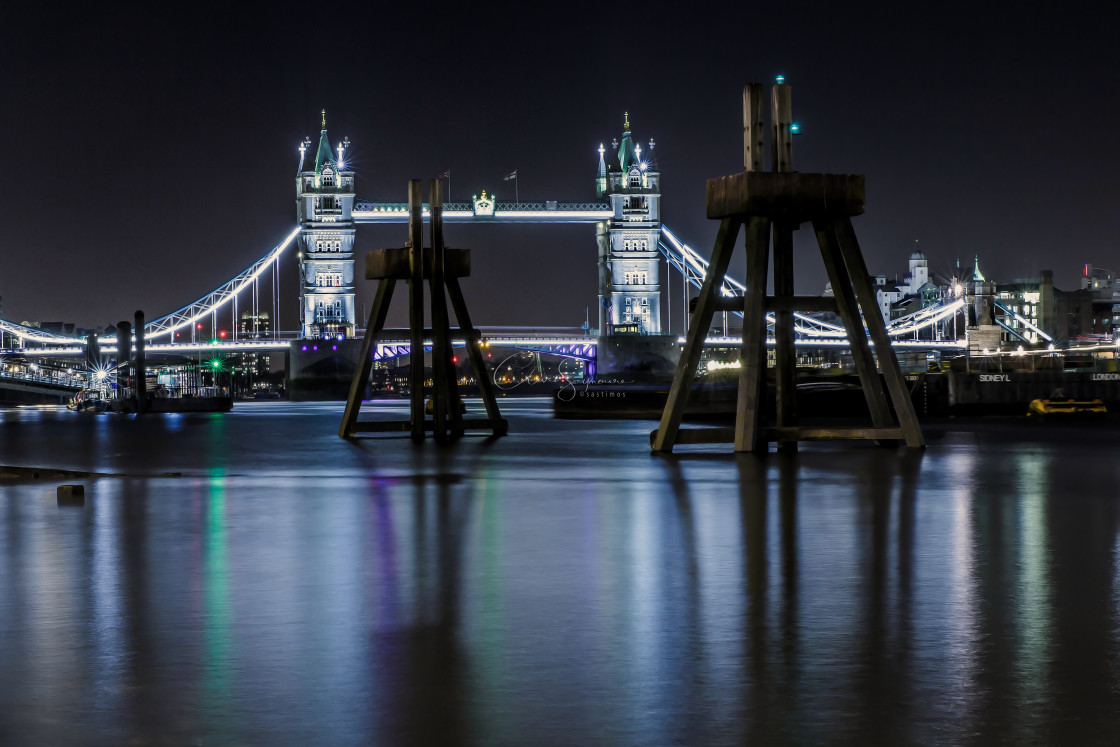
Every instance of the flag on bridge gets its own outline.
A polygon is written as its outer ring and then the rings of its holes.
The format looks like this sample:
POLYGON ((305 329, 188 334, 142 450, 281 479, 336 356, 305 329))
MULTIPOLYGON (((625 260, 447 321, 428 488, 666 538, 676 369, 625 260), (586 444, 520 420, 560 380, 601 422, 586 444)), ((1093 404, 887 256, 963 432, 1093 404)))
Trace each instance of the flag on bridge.
POLYGON ((450 178, 451 176, 451 171, 452 170, 448 169, 440 175, 440 178, 450 178))
POLYGON ((503 180, 506 181, 517 180, 517 170, 514 170, 505 176, 503 180))

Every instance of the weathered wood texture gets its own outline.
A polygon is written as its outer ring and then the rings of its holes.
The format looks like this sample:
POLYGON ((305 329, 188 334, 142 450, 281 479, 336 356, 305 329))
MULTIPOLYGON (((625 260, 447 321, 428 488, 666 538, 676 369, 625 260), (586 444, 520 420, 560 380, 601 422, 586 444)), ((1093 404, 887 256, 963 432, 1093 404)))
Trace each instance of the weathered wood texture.
POLYGON ((766 331, 764 305, 766 289, 771 224, 764 216, 751 216, 747 225, 745 241, 746 257, 745 291, 743 298, 743 332, 741 354, 742 365, 740 370, 736 410, 736 422, 734 442, 736 451, 754 451, 766 448, 766 443, 757 438, 763 402, 763 386, 766 367, 766 331))
POLYGON ((765 167, 765 125, 762 99, 763 95, 763 88, 762 84, 753 83, 744 87, 743 92, 744 159, 744 171, 763 171, 765 167))
MULTIPOLYGON (((796 424, 796 358, 793 310, 783 308, 774 312, 776 383, 776 419, 778 427, 788 427, 796 424)), ((796 227, 781 223, 774 225, 774 293, 784 297, 792 296, 794 291, 793 256, 793 232, 796 227)), ((796 442, 783 442, 780 447, 787 450, 796 449, 796 442)))
POLYGON ((442 197, 442 180, 434 179, 429 182, 429 203, 432 267, 429 277, 429 289, 431 296, 431 311, 433 334, 432 362, 433 366, 433 382, 432 393, 434 426, 433 431, 437 441, 446 441, 449 435, 449 421, 454 415, 456 420, 462 420, 458 410, 457 379, 453 365, 444 273, 445 249, 443 244, 442 197), (450 404, 455 398, 454 409, 450 404))
POLYGON ((423 254, 422 184, 420 180, 410 180, 408 201, 410 218, 408 247, 409 253, 409 320, 411 331, 409 358, 410 414, 412 439, 417 442, 424 439, 424 369, 425 355, 423 345, 424 313, 423 254))
POLYGON ((826 217, 848 217, 863 214, 865 200, 864 179, 863 175, 759 172, 744 172, 707 180, 707 216, 712 219, 749 215, 764 215, 773 220, 798 224, 826 217))
POLYGON ((790 86, 779 83, 771 89, 771 102, 772 108, 771 115, 772 131, 771 135, 772 151, 772 171, 777 172, 791 172, 793 168, 792 143, 792 113, 791 90, 790 86))

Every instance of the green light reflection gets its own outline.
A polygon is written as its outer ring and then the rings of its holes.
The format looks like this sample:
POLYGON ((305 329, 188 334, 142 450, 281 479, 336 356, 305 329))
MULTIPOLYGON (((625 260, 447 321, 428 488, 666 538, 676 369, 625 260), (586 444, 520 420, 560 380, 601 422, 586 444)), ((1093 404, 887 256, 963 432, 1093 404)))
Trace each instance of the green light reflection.
POLYGON ((203 669, 206 712, 225 717, 231 686, 231 671, 229 658, 231 649, 229 591, 226 539, 224 468, 215 467, 210 470, 209 497, 206 509, 204 547, 204 580, 205 598, 204 621, 205 659, 203 669))

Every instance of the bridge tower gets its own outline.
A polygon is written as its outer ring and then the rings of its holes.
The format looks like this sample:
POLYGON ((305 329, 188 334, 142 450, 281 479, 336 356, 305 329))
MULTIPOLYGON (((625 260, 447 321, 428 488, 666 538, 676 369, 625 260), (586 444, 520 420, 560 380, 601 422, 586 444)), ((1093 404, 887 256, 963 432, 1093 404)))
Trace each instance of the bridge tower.
POLYGON ((615 152, 609 160, 605 158, 605 148, 601 145, 596 187, 597 195, 608 199, 614 212, 611 218, 597 225, 599 269, 599 334, 627 334, 654 335, 661 334, 659 262, 658 242, 660 233, 660 174, 654 156, 654 141, 650 139, 647 151, 634 141, 626 112, 621 142, 612 142, 615 152))
POLYGON ((302 337, 306 339, 351 338, 355 335, 355 299, 353 249, 355 233, 352 211, 355 196, 354 171, 347 169, 344 153, 350 142, 347 137, 332 149, 326 126, 324 109, 319 143, 312 162, 305 160, 311 140, 305 139, 300 148, 301 160, 297 183, 297 217, 302 228, 300 236, 300 321, 302 337))

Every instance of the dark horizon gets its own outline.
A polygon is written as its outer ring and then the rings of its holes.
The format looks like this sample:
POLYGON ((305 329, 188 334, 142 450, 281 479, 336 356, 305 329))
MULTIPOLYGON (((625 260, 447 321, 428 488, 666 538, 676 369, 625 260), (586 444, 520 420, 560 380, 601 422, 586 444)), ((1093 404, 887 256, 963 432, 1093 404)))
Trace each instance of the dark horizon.
MULTIPOLYGON (((520 11, 496 8, 483 17, 473 8, 424 18, 397 10, 312 18, 229 12, 219 21, 201 12, 167 16, 162 9, 80 11, 57 20, 35 10, 18 10, 4 32, 2 137, 11 171, 3 192, 8 212, 2 316, 11 320, 70 321, 93 327, 129 318, 138 307, 153 319, 201 297, 260 257, 295 225, 293 182, 302 138, 316 139, 323 107, 332 141, 349 136, 360 200, 403 201, 408 178, 433 178, 450 168, 452 200, 486 189, 506 200, 514 193, 501 176, 517 168, 521 200, 591 199, 598 146, 618 136, 627 110, 638 142, 655 138, 662 175, 664 222, 702 254, 709 254, 716 224, 704 216, 704 180, 742 169, 740 87, 782 74, 793 87, 794 113, 804 132, 795 142, 795 169, 866 174, 868 211, 855 224, 871 272, 902 276, 916 239, 941 276, 970 267, 975 254, 987 278, 1005 281, 1054 270, 1056 286, 1073 290, 1084 263, 1114 268, 1120 224, 1112 166, 1120 161, 1120 146, 1106 134, 1118 113, 1110 25, 1089 18, 1047 17, 982 9, 801 9, 798 19, 754 9, 708 15, 685 8, 672 15, 557 11, 543 28, 520 11)), ((479 324, 577 325, 596 301, 595 248, 590 227, 450 227, 447 241, 474 249, 475 273, 464 286, 479 324)), ((356 259, 372 248, 402 244, 404 226, 359 229, 356 259)), ((826 278, 815 253, 804 253, 798 292, 820 293, 826 278)), ((282 328, 295 326, 295 256, 284 264, 282 328)), ((359 283, 358 302, 368 302, 373 287, 359 283)), ((812 251, 804 230, 797 237, 799 252, 812 251)))

